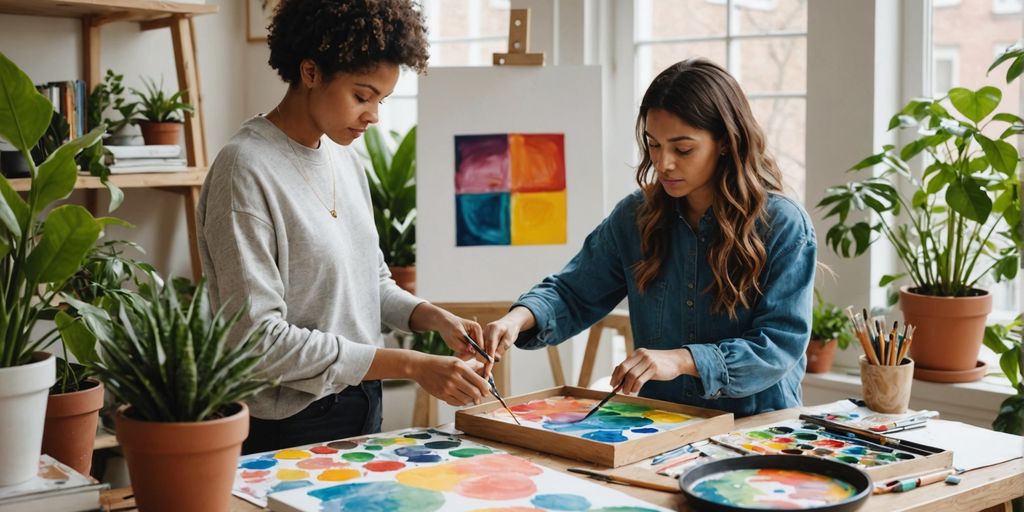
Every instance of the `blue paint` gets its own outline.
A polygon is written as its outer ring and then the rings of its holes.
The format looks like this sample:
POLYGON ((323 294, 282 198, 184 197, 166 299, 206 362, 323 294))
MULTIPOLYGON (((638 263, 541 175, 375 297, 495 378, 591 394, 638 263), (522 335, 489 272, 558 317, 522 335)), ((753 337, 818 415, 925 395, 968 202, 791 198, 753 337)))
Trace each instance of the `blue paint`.
POLYGON ((642 434, 646 434, 655 433, 659 431, 657 428, 634 428, 631 432, 642 434))
POLYGON ((250 470, 262 470, 271 468, 277 465, 277 460, 272 459, 257 458, 259 459, 251 459, 241 463, 240 468, 250 470))
POLYGON ((582 438, 601 442, 614 443, 626 441, 628 439, 618 430, 596 430, 598 431, 587 432, 581 435, 582 438))
POLYGON ((449 449, 457 447, 461 444, 461 441, 434 441, 423 444, 427 448, 438 450, 445 449, 449 449))
POLYGON ((467 194, 460 194, 456 195, 457 246, 504 245, 511 245, 510 230, 510 194, 506 192, 499 193, 467 194))
POLYGON ((636 416, 624 416, 616 414, 602 414, 598 413, 583 421, 563 424, 544 422, 543 428, 557 432, 568 432, 592 430, 616 430, 621 431, 634 428, 644 427, 653 423, 652 419, 636 416))
POLYGON ((546 494, 542 495, 537 495, 530 501, 533 506, 547 510, 564 511, 584 511, 590 509, 591 504, 587 499, 582 496, 570 494, 546 494))
POLYGON ((436 454, 419 454, 407 458, 407 462, 418 463, 434 463, 441 462, 441 457, 436 454))
POLYGON ((354 483, 333 486, 309 491, 309 495, 322 501, 320 510, 324 512, 411 512, 416 511, 431 512, 439 509, 444 505, 445 499, 441 493, 412 487, 389 481, 354 483))
POLYGON ((851 455, 863 455, 868 452, 867 448, 863 446, 849 446, 849 447, 842 449, 840 453, 851 455))
POLYGON ((307 487, 313 485, 311 481, 307 480, 294 480, 292 481, 282 481, 278 483, 267 492, 270 493, 275 493, 300 488, 307 487))
POLYGON ((427 454, 431 453, 430 449, 420 446, 404 446, 394 450, 394 453, 399 456, 408 457, 427 454))

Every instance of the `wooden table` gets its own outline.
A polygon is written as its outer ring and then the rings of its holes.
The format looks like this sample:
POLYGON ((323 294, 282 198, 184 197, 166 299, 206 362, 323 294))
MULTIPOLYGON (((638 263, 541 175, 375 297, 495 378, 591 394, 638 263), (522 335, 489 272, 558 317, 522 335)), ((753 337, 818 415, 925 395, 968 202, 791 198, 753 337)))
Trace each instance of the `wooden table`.
MULTIPOLYGON (((935 484, 910 492, 871 496, 861 510, 868 511, 920 511, 935 512, 1010 511, 1007 501, 1024 495, 1024 459, 1019 458, 1001 464, 967 472, 961 475, 962 482, 958 485, 935 484)), ((672 485, 676 481, 668 477, 663 477, 640 467, 643 462, 610 471, 590 464, 541 453, 470 436, 463 436, 468 440, 494 447, 544 466, 564 472, 569 467, 580 467, 627 476, 642 476, 642 478, 672 485)), ((602 485, 611 485, 616 489, 645 501, 675 510, 690 511, 682 494, 662 492, 615 484, 605 484, 591 480, 602 485)), ((771 423, 792 417, 794 411, 788 409, 736 420, 736 428, 746 428, 771 423)), ((132 510, 131 506, 119 498, 131 493, 129 489, 116 489, 103 493, 104 505, 112 504, 116 506, 103 510, 132 510)), ((253 512, 264 510, 236 497, 232 503, 232 512, 253 512)))

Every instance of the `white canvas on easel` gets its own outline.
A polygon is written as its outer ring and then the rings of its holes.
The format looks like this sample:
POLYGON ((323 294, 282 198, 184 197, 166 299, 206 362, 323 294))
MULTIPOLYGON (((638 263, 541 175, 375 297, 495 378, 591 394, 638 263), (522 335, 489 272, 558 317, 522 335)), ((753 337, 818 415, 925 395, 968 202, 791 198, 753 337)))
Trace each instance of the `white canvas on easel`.
POLYGON ((600 68, 595 66, 570 66, 484 67, 432 68, 419 80, 417 146, 417 288, 420 296, 435 302, 512 301, 546 276, 560 270, 581 247, 586 237, 603 218, 602 101, 600 68), (564 134, 566 214, 565 243, 534 245, 498 245, 458 246, 456 238, 456 137, 491 134, 564 134))

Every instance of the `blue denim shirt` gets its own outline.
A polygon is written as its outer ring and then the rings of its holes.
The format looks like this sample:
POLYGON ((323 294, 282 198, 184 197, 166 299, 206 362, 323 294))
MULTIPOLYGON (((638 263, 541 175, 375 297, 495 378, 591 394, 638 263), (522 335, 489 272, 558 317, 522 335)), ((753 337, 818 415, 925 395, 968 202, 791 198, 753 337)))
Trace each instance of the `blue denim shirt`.
POLYGON ((718 234, 718 226, 709 209, 694 231, 681 215, 673 220, 667 259, 659 275, 642 295, 638 290, 631 267, 641 259, 640 234, 635 218, 644 196, 638 190, 618 203, 613 212, 589 235, 579 253, 559 273, 549 276, 519 298, 516 304, 529 308, 536 320, 536 327, 521 334, 515 345, 531 350, 563 342, 606 316, 623 298, 627 296, 635 347, 656 350, 689 348, 700 378, 684 375, 670 381, 648 381, 640 391, 641 396, 726 411, 742 416, 797 406, 801 403, 800 383, 805 371, 805 351, 809 340, 816 255, 815 233, 807 213, 798 203, 781 195, 771 194, 767 205, 768 226, 759 226, 765 241, 768 260, 760 280, 764 294, 755 298, 751 308, 737 308, 738 319, 732 321, 726 312, 712 313, 710 292, 706 292, 713 279, 705 254, 710 244, 718 234))

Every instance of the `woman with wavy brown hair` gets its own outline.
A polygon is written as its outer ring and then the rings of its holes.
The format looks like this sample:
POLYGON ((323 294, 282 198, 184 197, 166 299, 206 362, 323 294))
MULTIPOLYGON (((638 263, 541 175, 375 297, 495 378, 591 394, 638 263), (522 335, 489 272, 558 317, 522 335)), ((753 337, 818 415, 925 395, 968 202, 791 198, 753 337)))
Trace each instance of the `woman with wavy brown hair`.
POLYGON ((766 140, 739 85, 724 69, 704 59, 690 59, 669 67, 655 78, 643 97, 637 121, 637 140, 642 156, 635 176, 640 189, 622 200, 586 240, 582 249, 560 272, 547 278, 520 297, 508 314, 484 328, 485 349, 498 357, 512 345, 532 349, 558 344, 601 319, 626 297, 637 350, 614 370, 610 383, 626 393, 733 412, 742 416, 799 405, 809 332, 816 256, 815 230, 802 206, 782 194, 781 172, 766 150, 766 140))

